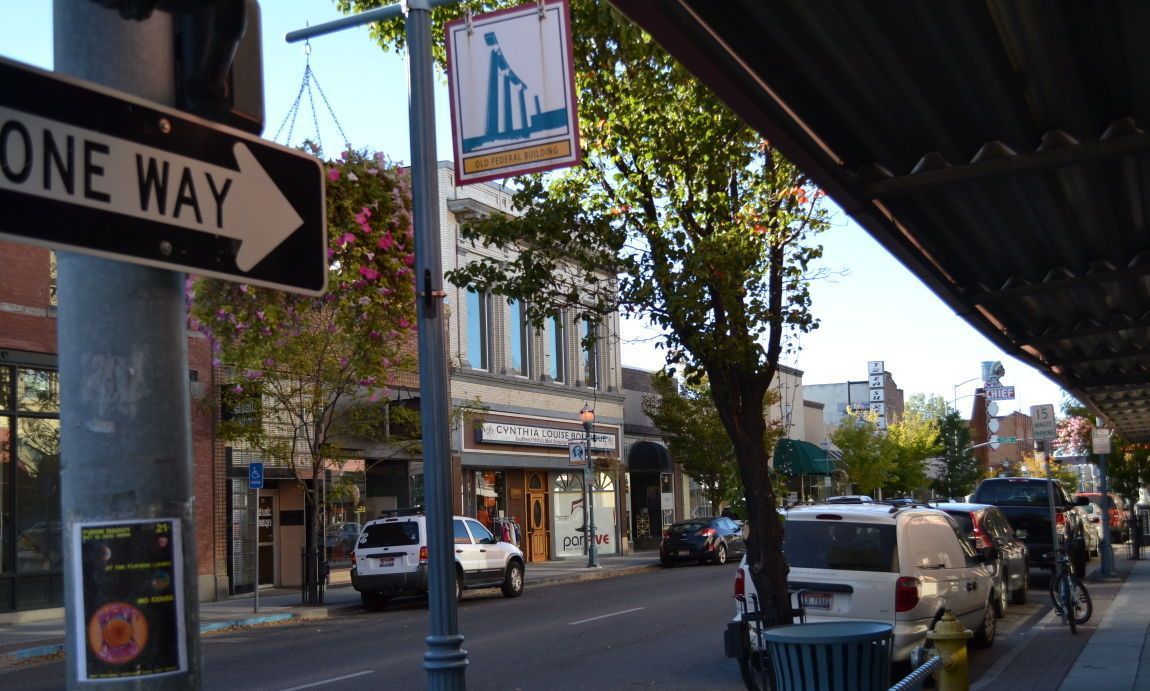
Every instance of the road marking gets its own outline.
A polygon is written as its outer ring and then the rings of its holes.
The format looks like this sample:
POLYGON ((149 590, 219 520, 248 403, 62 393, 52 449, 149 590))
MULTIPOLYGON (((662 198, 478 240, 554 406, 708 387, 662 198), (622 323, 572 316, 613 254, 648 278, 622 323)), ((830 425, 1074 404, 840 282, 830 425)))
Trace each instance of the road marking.
POLYGON ((309 684, 282 689, 281 691, 296 691, 330 684, 345 680, 367 675, 374 673, 373 669, 360 672, 309 684))
POLYGON ((616 616, 634 612, 645 609, 642 607, 630 609, 621 611, 581 620, 571 622, 567 625, 577 625, 616 616))

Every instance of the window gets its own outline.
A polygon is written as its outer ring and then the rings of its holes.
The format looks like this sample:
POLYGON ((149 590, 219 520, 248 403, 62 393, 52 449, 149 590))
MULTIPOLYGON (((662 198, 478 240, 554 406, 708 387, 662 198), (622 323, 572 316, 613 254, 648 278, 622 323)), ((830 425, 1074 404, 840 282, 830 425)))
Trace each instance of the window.
POLYGON ((549 316, 545 324, 546 342, 547 373, 553 381, 564 382, 566 373, 566 331, 562 315, 549 316))
POLYGON ((589 317, 580 320, 580 336, 582 344, 584 375, 585 386, 592 388, 598 388, 598 347, 597 334, 589 317))
POLYGON ((468 365, 473 368, 491 370, 490 353, 490 337, 491 305, 490 294, 475 292, 469 290, 467 294, 467 332, 466 336, 468 365))
POLYGON ((522 301, 515 299, 508 299, 508 321, 511 364, 512 373, 523 376, 530 376, 530 326, 526 317, 525 306, 522 301))

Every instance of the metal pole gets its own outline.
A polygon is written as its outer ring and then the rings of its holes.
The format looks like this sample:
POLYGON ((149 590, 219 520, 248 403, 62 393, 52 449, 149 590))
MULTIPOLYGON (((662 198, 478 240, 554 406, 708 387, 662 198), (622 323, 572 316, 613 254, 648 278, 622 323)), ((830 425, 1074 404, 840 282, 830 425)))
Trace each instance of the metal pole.
POLYGON ((259 550, 260 544, 259 533, 260 529, 259 520, 259 500, 260 492, 258 488, 254 490, 255 494, 255 525, 253 555, 254 553, 254 585, 253 589, 254 597, 254 602, 253 613, 258 613, 259 609, 259 550))
POLYGON ((409 0, 407 7, 406 35, 410 75, 410 134, 412 161, 412 191, 417 278, 420 292, 417 300, 423 445, 427 488, 427 525, 428 529, 430 634, 427 639, 428 649, 424 657, 429 689, 464 689, 468 654, 462 648, 463 636, 459 633, 455 583, 451 497, 451 470, 448 427, 448 390, 441 304, 444 296, 441 256, 436 158, 434 89, 429 0, 409 0))
POLYGON ((1045 442, 1038 442, 1044 453, 1044 460, 1045 476, 1047 480, 1048 509, 1051 528, 1052 546, 1052 556, 1057 560, 1057 555, 1058 543, 1056 514, 1054 500, 1053 482, 1050 464, 1049 454, 1045 453, 1045 442))
MULTIPOLYGON (((1100 548, 1101 556, 1100 573, 1101 577, 1114 577, 1114 569, 1112 545, 1112 533, 1110 523, 1110 509, 1111 502, 1108 492, 1108 473, 1107 468, 1108 454, 1099 454, 1100 492, 1102 511, 1101 521, 1102 527, 1102 544, 1100 548)), ((1113 504, 1115 511, 1117 506, 1113 504)))
POLYGON ((586 436, 586 454, 585 477, 589 478, 586 483, 587 497, 586 504, 587 508, 588 522, 586 537, 588 542, 588 568, 599 568, 594 517, 594 498, 593 489, 595 482, 595 472, 592 466, 592 458, 591 454, 592 444, 592 432, 593 422, 585 422, 586 436))
MULTIPOLYGON (((64 252, 58 257, 58 331, 61 395, 61 490, 64 531, 67 676, 68 688, 132 689, 200 689, 201 683, 195 532, 193 518, 191 420, 183 274, 64 252), (176 623, 165 654, 173 654, 183 641, 185 670, 164 676, 141 676, 98 682, 82 680, 88 655, 87 623, 101 597, 86 595, 84 579, 96 573, 78 572, 78 565, 89 566, 79 549, 78 525, 96 522, 147 521, 169 518, 179 527, 179 551, 173 553, 173 574, 183 582, 169 613, 176 623)), ((76 0, 57 0, 53 7, 55 70, 168 105, 175 103, 172 16, 159 11, 143 22, 122 20, 115 10, 76 0)), ((109 228, 93 228, 88 232, 115 232, 109 228)))
POLYGON ((338 30, 398 17, 406 9, 406 34, 410 81, 409 104, 413 217, 418 294, 417 311, 419 369, 429 558, 428 578, 430 630, 424 664, 430 690, 464 689, 467 654, 462 648, 463 636, 458 633, 458 615, 454 592, 454 568, 449 431, 447 426, 449 389, 447 381, 441 303, 444 297, 438 211, 433 66, 431 47, 430 10, 434 7, 457 4, 459 0, 408 0, 405 8, 396 4, 286 34, 287 42, 296 42, 338 30))

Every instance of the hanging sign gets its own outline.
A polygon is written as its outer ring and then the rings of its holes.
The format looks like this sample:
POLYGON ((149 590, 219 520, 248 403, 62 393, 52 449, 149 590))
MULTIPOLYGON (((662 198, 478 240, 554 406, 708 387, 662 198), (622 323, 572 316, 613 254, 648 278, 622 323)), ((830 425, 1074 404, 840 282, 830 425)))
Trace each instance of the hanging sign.
POLYGON ((445 27, 448 79, 456 181, 459 185, 577 165, 581 159, 578 132, 569 11, 567 0, 547 0, 510 9, 449 22, 445 27))
POLYGON ((0 58, 0 213, 0 237, 113 259, 308 294, 323 294, 328 277, 323 167, 315 157, 274 144, 242 132, 99 86, 0 58))

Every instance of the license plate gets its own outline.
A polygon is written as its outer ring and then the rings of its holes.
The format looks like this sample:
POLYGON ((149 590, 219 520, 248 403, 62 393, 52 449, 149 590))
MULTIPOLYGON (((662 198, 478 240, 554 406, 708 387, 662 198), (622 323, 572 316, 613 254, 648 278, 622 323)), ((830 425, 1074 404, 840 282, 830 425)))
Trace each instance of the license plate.
POLYGON ((394 557, 388 557, 386 558, 379 558, 379 566, 382 568, 392 567, 394 564, 394 557))
POLYGON ((833 599, 833 594, 826 592, 806 592, 801 595, 802 606, 807 609, 830 610, 833 599))

